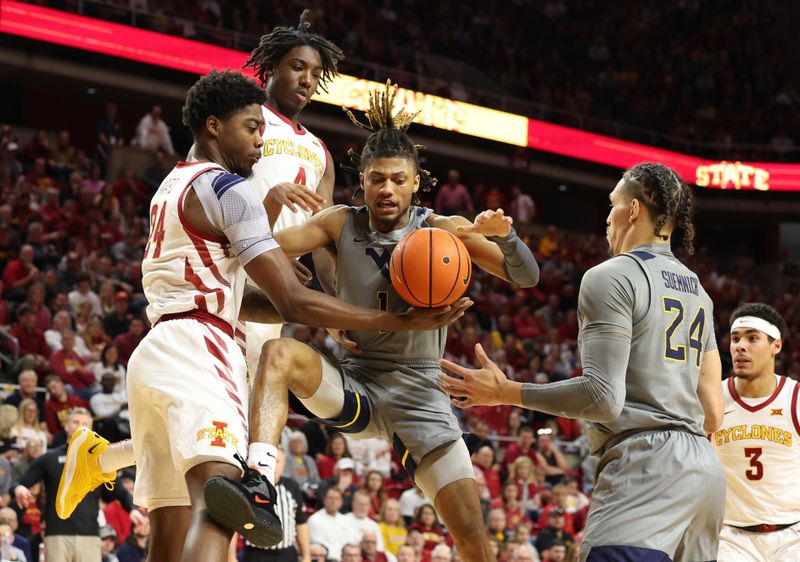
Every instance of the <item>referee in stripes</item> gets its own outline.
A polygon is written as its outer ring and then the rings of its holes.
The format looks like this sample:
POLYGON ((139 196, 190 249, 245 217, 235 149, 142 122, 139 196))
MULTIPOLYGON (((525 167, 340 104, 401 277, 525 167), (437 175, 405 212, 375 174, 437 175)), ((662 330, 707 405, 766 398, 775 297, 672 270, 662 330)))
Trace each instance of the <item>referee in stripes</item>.
POLYGON ((303 509, 303 496, 298 484, 290 478, 283 478, 282 474, 285 466, 285 453, 279 449, 277 463, 275 472, 277 496, 276 505, 276 512, 283 526, 283 539, 277 544, 267 549, 258 548, 249 543, 245 544, 244 562, 311 562, 310 553, 310 538, 306 514, 303 509))

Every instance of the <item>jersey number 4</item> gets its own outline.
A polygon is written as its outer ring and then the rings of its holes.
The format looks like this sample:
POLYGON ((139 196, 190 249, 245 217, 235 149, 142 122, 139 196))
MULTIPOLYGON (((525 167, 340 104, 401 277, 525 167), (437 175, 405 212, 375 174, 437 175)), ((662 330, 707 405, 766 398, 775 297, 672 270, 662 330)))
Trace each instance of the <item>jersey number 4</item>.
MULTIPOLYGON (((665 357, 667 359, 681 362, 686 361, 687 346, 679 343, 672 344, 675 337, 675 333, 681 325, 684 319, 684 308, 683 304, 679 299, 670 297, 663 297, 663 309, 666 314, 674 314, 674 318, 665 333, 665 345, 664 343, 665 357)), ((703 346, 701 338, 703 334, 705 321, 705 309, 700 306, 690 326, 689 331, 688 346, 696 351, 696 364, 699 368, 703 346)))
POLYGON ((165 235, 164 222, 167 203, 165 201, 160 208, 160 213, 158 204, 153 205, 151 209, 150 222, 150 233, 144 253, 143 260, 148 257, 151 244, 155 244, 152 258, 156 259, 160 257, 161 248, 165 235))

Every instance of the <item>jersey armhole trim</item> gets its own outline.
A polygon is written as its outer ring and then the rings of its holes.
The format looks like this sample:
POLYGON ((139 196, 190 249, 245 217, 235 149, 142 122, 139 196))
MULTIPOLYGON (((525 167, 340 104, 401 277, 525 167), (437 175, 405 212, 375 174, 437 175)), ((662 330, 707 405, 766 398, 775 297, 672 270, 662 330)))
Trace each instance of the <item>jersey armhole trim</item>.
POLYGON ((800 422, 798 419, 798 396, 800 393, 800 383, 795 382, 791 400, 791 416, 794 428, 797 433, 800 434, 800 422))
POLYGON ((632 326, 636 326, 641 320, 647 317, 647 314, 650 310, 652 306, 653 292, 653 288, 650 276, 638 259, 629 253, 624 253, 619 255, 621 255, 633 260, 643 273, 647 281, 648 291, 648 301, 647 308, 643 315, 639 318, 632 318, 632 326))
POLYGON ((191 224, 190 224, 183 211, 183 207, 186 194, 191 187, 196 178, 205 173, 216 168, 211 168, 200 172, 191 178, 187 185, 179 197, 178 204, 178 214, 180 222, 185 231, 191 236, 198 237, 202 239, 221 244, 226 242, 228 238, 213 235, 203 231, 191 224))

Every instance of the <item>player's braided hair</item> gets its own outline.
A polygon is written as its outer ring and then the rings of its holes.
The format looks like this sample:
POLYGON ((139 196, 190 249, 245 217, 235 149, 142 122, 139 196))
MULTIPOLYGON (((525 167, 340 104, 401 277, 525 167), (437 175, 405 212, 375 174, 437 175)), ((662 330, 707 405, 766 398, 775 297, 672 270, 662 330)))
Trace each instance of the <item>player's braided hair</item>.
POLYGON ((350 164, 342 164, 342 168, 355 172, 362 172, 371 161, 377 158, 400 158, 413 162, 420 177, 420 186, 423 191, 428 191, 438 183, 437 179, 420 166, 419 150, 424 146, 414 144, 408 136, 407 131, 411 124, 420 112, 411 114, 402 108, 393 115, 394 102, 399 88, 387 80, 385 88, 369 92, 369 105, 365 115, 368 123, 361 122, 348 108, 342 107, 350 119, 356 126, 371 132, 360 154, 351 149, 347 152, 350 164))
POLYGON ((627 170, 623 176, 627 193, 644 204, 654 222, 654 234, 664 240, 669 237, 661 232, 663 227, 669 224, 683 232, 683 247, 690 254, 694 253, 693 243, 695 232, 693 221, 693 196, 690 188, 671 168, 659 163, 641 163, 627 170))
POLYGON ((188 91, 185 104, 182 110, 182 123, 189 126, 195 138, 199 137, 205 126, 206 119, 212 115, 220 119, 226 119, 233 113, 252 104, 262 105, 266 100, 266 93, 255 81, 237 71, 224 70, 226 71, 214 71, 198 80, 188 91))
MULTIPOLYGON (((769 322, 777 327, 780 332, 782 341, 785 341, 789 334, 788 324, 776 309, 769 305, 764 303, 744 303, 735 309, 731 315, 730 320, 731 325, 737 319, 744 316, 752 316, 760 318, 769 322)), ((774 341, 774 338, 767 336, 770 342, 774 341)))
POLYGON ((252 52, 243 68, 252 67, 262 86, 266 86, 269 69, 277 66, 284 55, 293 48, 306 45, 311 47, 319 52, 322 63, 322 73, 319 86, 323 91, 327 91, 326 86, 328 82, 337 76, 338 72, 337 68, 338 64, 344 57, 343 51, 334 43, 318 34, 310 31, 311 24, 306 20, 310 10, 306 9, 301 14, 299 23, 296 28, 282 26, 274 28, 271 32, 262 36, 258 45, 252 52))

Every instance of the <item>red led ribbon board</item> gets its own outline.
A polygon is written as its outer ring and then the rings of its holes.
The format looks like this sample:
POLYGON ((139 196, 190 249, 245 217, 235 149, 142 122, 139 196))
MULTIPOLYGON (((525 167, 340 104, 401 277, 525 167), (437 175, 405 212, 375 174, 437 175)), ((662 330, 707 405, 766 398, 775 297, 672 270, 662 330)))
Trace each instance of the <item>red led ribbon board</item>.
MULTIPOLYGON (((500 142, 547 152, 622 169, 644 161, 659 161, 675 169, 687 182, 706 188, 733 190, 782 191, 800 191, 800 165, 787 164, 714 161, 531 119, 517 115, 401 88, 399 97, 409 110, 422 109, 424 113, 417 120, 425 125, 500 142)), ((247 57, 246 53, 155 32, 10 0, 0 0, 0 32, 201 75, 216 69, 240 69, 247 57)), ((329 93, 318 92, 314 101, 357 108, 366 106, 367 92, 382 84, 350 76, 343 75, 329 85, 329 93)))

